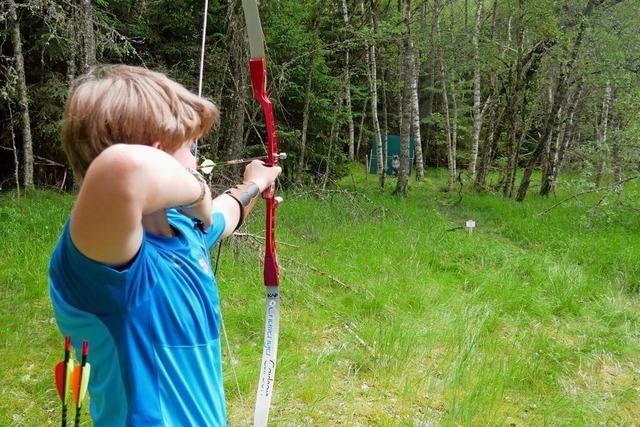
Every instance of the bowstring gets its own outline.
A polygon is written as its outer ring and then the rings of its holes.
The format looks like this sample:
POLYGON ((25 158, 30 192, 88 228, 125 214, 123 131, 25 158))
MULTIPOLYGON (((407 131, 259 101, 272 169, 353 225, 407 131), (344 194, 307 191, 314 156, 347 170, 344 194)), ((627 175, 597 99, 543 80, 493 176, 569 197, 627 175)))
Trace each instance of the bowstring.
MULTIPOLYGON (((202 30, 199 70, 198 87, 198 96, 201 97, 203 90, 203 85, 204 65, 206 41, 208 11, 208 0, 204 1, 204 8, 202 30)), ((246 407, 243 399, 235 366, 235 359, 232 353, 229 339, 227 334, 221 307, 220 314, 221 327, 230 364, 236 387, 239 400, 242 407, 246 407)), ((216 258, 214 269, 214 276, 217 277, 217 276, 223 241, 218 242, 218 252, 216 258)), ((198 157, 198 150, 199 138, 195 142, 195 151, 194 155, 197 160, 198 157)))
MULTIPOLYGON (((201 44, 200 57, 199 69, 198 88, 198 96, 202 97, 203 87, 204 61, 205 57, 206 35, 208 15, 208 0, 205 0, 204 4, 204 8, 202 30, 201 44)), ((195 158, 198 159, 198 147, 199 139, 197 139, 195 143, 195 158)))

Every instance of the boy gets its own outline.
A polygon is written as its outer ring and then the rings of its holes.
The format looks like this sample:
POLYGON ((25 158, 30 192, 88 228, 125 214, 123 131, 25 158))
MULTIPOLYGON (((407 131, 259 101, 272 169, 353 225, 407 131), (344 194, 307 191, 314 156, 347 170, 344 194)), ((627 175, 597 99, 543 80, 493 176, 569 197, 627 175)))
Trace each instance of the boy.
POLYGON ((90 411, 95 426, 226 426, 219 336, 220 316, 218 294, 210 263, 210 251, 213 245, 236 229, 264 190, 272 184, 281 171, 280 167, 267 167, 256 161, 248 165, 244 174, 244 182, 212 200, 208 186, 196 170, 196 160, 191 151, 195 140, 211 129, 219 116, 218 109, 210 102, 191 93, 162 74, 136 67, 117 65, 98 67, 75 81, 65 108, 62 140, 71 166, 81 185, 76 203, 52 256, 49 269, 51 298, 58 326, 64 335, 70 335, 77 346, 85 338, 91 345, 90 411))

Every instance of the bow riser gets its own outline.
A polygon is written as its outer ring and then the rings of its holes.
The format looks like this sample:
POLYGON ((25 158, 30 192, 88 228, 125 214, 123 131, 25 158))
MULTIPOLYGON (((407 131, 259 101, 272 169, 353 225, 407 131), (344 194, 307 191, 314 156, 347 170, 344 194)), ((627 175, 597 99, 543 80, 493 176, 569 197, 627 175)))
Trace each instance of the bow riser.
POLYGON ((275 166, 278 162, 277 152, 278 154, 275 124, 275 119, 273 111, 273 106, 267 94, 267 72, 266 63, 264 58, 252 58, 249 65, 254 97, 260 104, 264 112, 266 128, 266 133, 268 148, 266 166, 275 166))
MULTIPOLYGON (((253 91, 254 96, 261 106, 265 117, 267 144, 267 159, 265 163, 268 166, 273 166, 278 164, 278 152, 273 105, 267 95, 267 73, 266 64, 264 58, 252 58, 249 65, 253 91)), ((273 185, 263 193, 266 203, 266 238, 264 265, 264 269, 263 273, 265 286, 279 286, 279 268, 276 254, 275 239, 275 219, 276 215, 275 211, 278 204, 278 199, 274 197, 275 193, 275 185, 273 185)))

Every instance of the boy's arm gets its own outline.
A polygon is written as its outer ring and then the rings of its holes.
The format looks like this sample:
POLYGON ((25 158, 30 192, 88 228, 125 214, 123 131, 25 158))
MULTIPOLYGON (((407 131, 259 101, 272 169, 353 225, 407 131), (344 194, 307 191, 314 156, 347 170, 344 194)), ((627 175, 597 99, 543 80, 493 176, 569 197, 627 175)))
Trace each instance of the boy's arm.
MULTIPOLYGON (((202 192, 201 183, 172 156, 156 148, 139 145, 117 144, 106 149, 92 162, 84 178, 72 216, 70 229, 72 239, 75 245, 83 254, 96 261, 112 265, 123 265, 134 257, 141 245, 143 234, 142 217, 165 208, 188 205, 199 199, 202 192)), ((211 222, 211 200, 208 188, 206 188, 204 200, 188 210, 187 214, 202 221, 207 228, 211 222)))
MULTIPOLYGON (((225 218, 225 229, 221 237, 224 238, 232 234, 235 230, 240 220, 242 211, 245 217, 252 210, 258 197, 255 197, 250 203, 241 210, 238 201, 228 194, 222 194, 213 200, 212 204, 213 206, 212 210, 223 214, 225 218)), ((258 196, 263 192, 270 187, 270 186, 281 172, 280 166, 266 167, 263 162, 255 160, 246 167, 244 174, 244 183, 253 183, 257 185, 259 190, 258 196)))

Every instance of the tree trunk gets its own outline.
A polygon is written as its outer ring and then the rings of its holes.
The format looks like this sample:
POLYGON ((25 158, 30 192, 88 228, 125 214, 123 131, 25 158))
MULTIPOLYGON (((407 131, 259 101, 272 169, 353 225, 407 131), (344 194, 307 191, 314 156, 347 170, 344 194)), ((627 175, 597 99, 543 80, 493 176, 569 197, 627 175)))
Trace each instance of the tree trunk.
POLYGON ((600 188, 602 180, 605 170, 607 155, 608 122, 611 96, 611 84, 609 79, 607 79, 604 97, 603 98, 601 121, 599 126, 600 130, 598 134, 598 161, 595 179, 595 187, 600 188))
POLYGON ((472 40, 474 52, 474 78, 473 123, 472 141, 468 171, 474 181, 476 177, 476 166, 478 154, 479 140, 482 123, 482 114, 483 110, 481 106, 481 78, 479 54, 479 39, 483 10, 484 0, 478 0, 476 14, 475 26, 472 40))
POLYGON ((450 192, 452 190, 455 179, 457 173, 456 168, 456 152, 455 141, 452 136, 452 124, 450 114, 449 98, 447 90, 444 63, 444 57, 439 19, 440 12, 439 8, 440 6, 438 1, 436 0, 434 8, 435 8, 435 17, 434 15, 436 36, 439 44, 438 48, 439 62, 440 80, 443 102, 443 107, 445 111, 447 145, 448 153, 448 181, 447 188, 450 192))
MULTIPOLYGON (((350 161, 354 161, 354 152, 355 138, 354 123, 352 109, 350 73, 350 54, 348 46, 345 50, 345 98, 347 110, 347 114, 349 129, 349 140, 348 153, 350 161)), ((346 0, 342 0, 342 4, 343 16, 347 38, 350 38, 350 27, 349 18, 346 0)))
POLYGON ((23 143, 23 161, 24 165, 23 174, 23 184, 26 188, 30 188, 34 186, 33 168, 34 162, 29 110, 25 71, 21 37, 20 28, 15 5, 14 0, 8 0, 9 22, 11 37, 14 48, 14 60, 18 83, 17 93, 21 119, 23 143))
POLYGON ((552 189, 553 179, 559 158, 560 146, 564 137, 564 123, 562 123, 562 117, 564 114, 563 107, 559 111, 558 120, 555 131, 550 138, 549 147, 544 166, 541 180, 540 195, 545 196, 549 195, 552 189))
MULTIPOLYGON (((384 70, 382 74, 381 84, 382 96, 381 95, 383 120, 382 126, 383 142, 383 148, 384 156, 388 163, 388 138, 389 132, 388 103, 386 83, 386 70, 384 70)), ((385 165, 386 168, 386 162, 385 165)))
POLYGON ((18 198, 21 196, 20 187, 20 179, 19 174, 20 170, 18 150, 16 146, 15 137, 13 117, 13 112, 10 103, 7 103, 9 114, 9 123, 11 139, 13 155, 14 165, 14 177, 16 186, 16 190, 18 198))
MULTIPOLYGON (((227 27, 229 34, 231 56, 230 54, 232 76, 236 76, 235 83, 235 96, 233 97, 232 112, 227 121, 230 125, 227 141, 226 158, 231 159, 242 157, 244 149, 245 109, 246 111, 248 93, 246 83, 248 76, 246 64, 247 49, 245 45, 245 31, 239 2, 235 1, 230 4, 227 17, 228 23, 227 27)), ((241 176, 241 167, 237 166, 232 169, 234 176, 238 177, 241 176)))
POLYGON ((305 154, 307 137, 309 114, 310 98, 313 73, 313 66, 309 65, 307 72, 307 77, 305 93, 305 97, 303 115, 302 130, 300 148, 300 153, 298 161, 298 166, 297 170, 296 183, 301 184, 304 170, 305 160, 305 154))
POLYGON ((573 121, 574 111, 571 110, 577 106, 572 97, 579 97, 582 83, 580 81, 575 90, 568 94, 564 105, 560 107, 557 120, 558 122, 555 134, 555 140, 550 145, 543 171, 541 183, 540 195, 546 196, 555 190, 559 167, 561 161, 564 155, 566 148, 565 144, 568 125, 573 121))
POLYGON ((526 112, 524 104, 521 109, 521 116, 517 123, 510 134, 511 142, 511 151, 509 152, 509 156, 507 168, 507 174, 503 193, 505 197, 511 198, 513 195, 517 171, 517 166, 519 161, 520 149, 528 130, 530 122, 533 117, 533 113, 530 113, 528 118, 526 112))
POLYGON ((327 154, 325 171, 323 179, 322 189, 324 190, 326 187, 330 173, 331 160, 336 131, 337 117, 341 107, 342 99, 338 98, 336 102, 329 138, 329 143, 328 154, 327 154))
MULTIPOLYGON (((426 118, 430 119, 433 113, 433 109, 435 96, 436 61, 437 61, 435 37, 435 33, 437 14, 437 6, 435 3, 433 9, 434 14, 431 27, 430 44, 430 54, 428 59, 429 67, 429 78, 428 83, 429 91, 426 108, 425 115, 426 118)), ((425 162, 428 164, 430 157, 430 150, 432 135, 432 129, 433 127, 430 120, 426 123, 424 137, 425 142, 424 153, 425 162)), ((436 149, 435 154, 437 161, 437 151, 436 149)))
MULTIPOLYGON (((386 159, 384 155, 380 126, 377 110, 378 105, 377 82, 376 49, 376 45, 374 40, 367 48, 367 66, 369 86, 371 97, 371 110, 374 133, 376 141, 377 163, 377 172, 380 186, 384 187, 385 181, 386 163, 386 159)), ((375 14, 375 10, 370 10, 369 22, 375 35, 377 28, 375 14)), ((363 0, 359 0, 361 9, 364 14, 364 7, 363 0)))
POLYGON ((476 175, 475 183, 477 187, 484 188, 486 185, 486 180, 490 165, 493 152, 493 147, 496 125, 496 115, 495 108, 491 108, 491 116, 489 122, 489 128, 486 134, 484 142, 479 153, 479 166, 476 175))
POLYGON ((413 58, 410 27, 411 23, 411 17, 410 0, 403 0, 403 15, 405 27, 404 42, 403 41, 404 53, 404 83, 402 100, 403 106, 403 116, 401 132, 400 165, 396 187, 394 193, 406 197, 408 189, 409 153, 409 143, 411 127, 411 119, 413 99, 413 92, 412 88, 415 84, 414 67, 415 62, 413 58))
POLYGON ((66 76, 68 85, 71 86, 77 74, 77 58, 79 47, 78 49, 77 36, 77 13, 75 5, 69 3, 64 6, 65 16, 67 16, 65 31, 67 38, 69 41, 66 50, 66 76))
POLYGON ((516 198, 517 201, 523 201, 528 190, 533 172, 544 147, 544 143, 548 138, 550 134, 554 130, 557 113, 566 95, 568 75, 573 71, 584 35, 586 27, 587 19, 591 14, 596 4, 600 2, 599 0, 589 0, 582 15, 575 41, 572 48, 570 57, 566 64, 562 67, 562 71, 556 82, 554 93, 554 101, 546 116, 542 134, 528 164, 524 171, 520 186, 516 198))
POLYGON ((80 4, 81 8, 81 16, 82 20, 81 24, 82 40, 82 72, 85 73, 92 67, 96 65, 96 50, 95 37, 93 23, 93 17, 91 1, 89 0, 81 0, 80 4))
POLYGON ((613 138, 612 151, 613 162, 614 172, 614 180, 617 186, 621 183, 622 179, 622 158, 621 149, 619 141, 619 133, 621 125, 621 120, 619 117, 616 123, 616 133, 613 138))
POLYGON ((458 125, 458 114, 457 91, 457 86, 452 72, 452 78, 450 86, 450 93, 452 114, 451 129, 451 146, 453 163, 453 174, 454 180, 457 175, 457 147, 458 125))
POLYGON ((363 107, 361 116, 360 121, 358 139, 356 145, 355 155, 357 160, 361 159, 360 158, 360 149, 364 128, 364 124, 366 116, 366 112, 368 103, 368 98, 365 98, 363 102, 363 107))
POLYGON ((584 87, 584 78, 578 84, 571 104, 569 108, 568 116, 568 120, 564 128, 564 130, 559 148, 557 162, 553 169, 553 173, 550 192, 555 192, 558 176, 562 166, 565 154, 573 137, 576 125, 575 117, 578 106, 581 99, 583 87, 584 87))
MULTIPOLYGON (((417 59, 410 29, 412 19, 410 6, 408 6, 406 12, 408 15, 408 20, 406 23, 408 36, 408 49, 406 53, 409 57, 410 62, 409 65, 410 67, 409 72, 412 77, 411 82, 411 111, 409 116, 411 120, 410 135, 412 132, 414 139, 414 162, 416 170, 416 180, 421 182, 424 178, 424 159, 422 151, 422 142, 420 124, 419 91, 418 92, 419 78, 419 64, 416 66, 417 59)), ((409 144, 406 149, 409 150, 409 144)))
POLYGON ((415 61, 412 60, 412 74, 414 77, 412 83, 412 109, 411 113, 412 123, 411 127, 413 131, 415 151, 414 154, 414 161, 416 169, 416 181, 424 181, 424 158, 422 150, 422 142, 420 124, 419 94, 418 89, 419 77, 416 71, 415 61))

